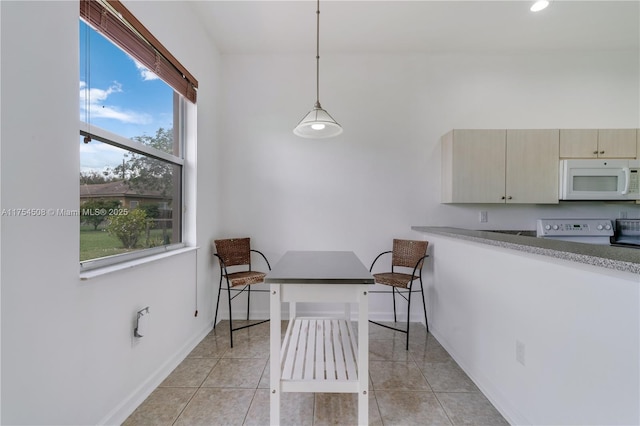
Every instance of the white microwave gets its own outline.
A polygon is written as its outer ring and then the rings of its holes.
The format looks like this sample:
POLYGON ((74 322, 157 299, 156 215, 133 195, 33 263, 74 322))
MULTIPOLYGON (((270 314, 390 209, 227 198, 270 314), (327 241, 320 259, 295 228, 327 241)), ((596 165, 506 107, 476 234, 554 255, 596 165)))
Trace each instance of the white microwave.
POLYGON ((561 200, 640 200, 640 160, 609 159, 586 159, 582 160, 560 160, 560 181, 559 192, 561 200))

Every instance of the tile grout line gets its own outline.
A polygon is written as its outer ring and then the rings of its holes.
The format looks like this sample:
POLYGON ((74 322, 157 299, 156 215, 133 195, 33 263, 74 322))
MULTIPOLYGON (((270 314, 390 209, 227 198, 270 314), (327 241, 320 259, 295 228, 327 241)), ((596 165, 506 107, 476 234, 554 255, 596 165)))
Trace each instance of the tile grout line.
POLYGON ((172 426, 175 426, 181 416, 185 411, 191 402, 202 388, 202 384, 204 383, 220 360, 219 357, 216 362, 211 368, 209 372, 196 389, 196 390, 180 412, 172 424, 172 426))
POLYGON ((434 391, 433 393, 435 398, 439 405, 442 409, 445 415, 451 424, 451 425, 455 425, 455 424, 449 415, 449 414, 443 405, 438 397, 437 393, 434 391))
MULTIPOLYGON (((444 406, 442 404, 440 400, 437 395, 423 370, 418 364, 411 352, 409 354, 413 362, 415 363, 419 370, 423 378, 424 378, 437 402, 440 407, 452 426, 454 426, 455 425, 444 406)), ((429 337, 430 333, 427 332, 427 340, 429 337)))
POLYGON ((370 392, 374 392, 374 398, 377 408, 378 413, 380 417, 380 420, 383 426, 385 426, 384 420, 377 398, 377 394, 375 390, 375 388, 373 384, 373 380, 370 375, 370 371, 368 375, 369 376, 369 380, 372 386, 371 387, 370 392))
POLYGON ((175 426, 179 419, 191 402, 197 393, 200 388, 201 387, 198 387, 189 399, 185 405, 172 423, 173 426, 175 426))
MULTIPOLYGON (((209 376, 215 367, 220 361, 223 358, 219 357, 202 357, 199 359, 216 359, 215 364, 211 368, 205 377, 200 383, 193 394, 189 399, 176 418, 173 422, 171 426, 175 426, 178 421, 189 405, 201 389, 209 376)), ((224 355, 228 349, 224 349, 226 350, 221 354, 224 355)), ((188 354, 185 360, 189 358, 188 354)))

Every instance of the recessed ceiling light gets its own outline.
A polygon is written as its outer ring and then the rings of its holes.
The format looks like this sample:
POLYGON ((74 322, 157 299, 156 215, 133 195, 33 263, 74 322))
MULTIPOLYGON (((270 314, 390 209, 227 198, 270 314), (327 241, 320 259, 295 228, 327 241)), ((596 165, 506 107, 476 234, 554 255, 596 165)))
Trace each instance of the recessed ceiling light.
POLYGON ((549 5, 549 1, 547 0, 538 0, 532 5, 530 9, 532 12, 536 12, 540 11, 544 9, 549 5))

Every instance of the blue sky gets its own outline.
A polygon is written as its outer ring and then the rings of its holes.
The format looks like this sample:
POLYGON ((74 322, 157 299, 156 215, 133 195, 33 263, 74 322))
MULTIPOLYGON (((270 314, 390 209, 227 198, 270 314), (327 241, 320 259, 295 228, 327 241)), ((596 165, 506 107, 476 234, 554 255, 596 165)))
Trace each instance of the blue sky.
MULTIPOLYGON (((161 127, 166 129, 173 127, 173 89, 113 44, 80 20, 80 68, 79 97, 80 119, 96 126, 129 138, 144 135, 153 135, 161 127)), ((80 142, 81 171, 98 170, 122 163, 124 151, 96 141, 86 144, 80 142)))

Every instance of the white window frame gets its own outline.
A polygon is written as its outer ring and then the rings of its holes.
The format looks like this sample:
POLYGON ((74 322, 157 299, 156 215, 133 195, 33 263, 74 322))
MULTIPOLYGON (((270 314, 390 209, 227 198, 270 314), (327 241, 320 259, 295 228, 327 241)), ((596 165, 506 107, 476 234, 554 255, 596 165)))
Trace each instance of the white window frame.
POLYGON ((180 205, 173 208, 180 208, 181 216, 181 242, 160 246, 99 258, 85 260, 80 262, 80 272, 89 271, 155 255, 181 249, 186 247, 185 238, 185 225, 186 219, 184 214, 185 194, 185 136, 186 119, 185 114, 186 106, 184 97, 174 92, 174 96, 178 98, 178 102, 174 102, 174 123, 174 127, 178 126, 178 147, 179 157, 132 140, 96 126, 92 125, 81 120, 79 127, 81 136, 88 136, 103 143, 163 161, 180 167, 181 172, 180 205))

